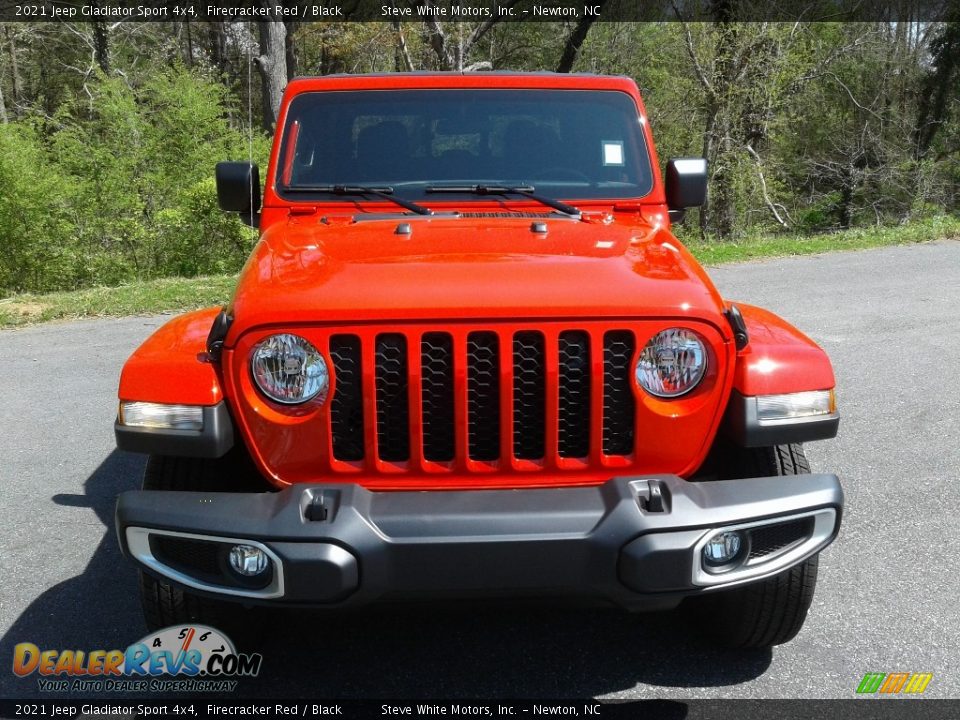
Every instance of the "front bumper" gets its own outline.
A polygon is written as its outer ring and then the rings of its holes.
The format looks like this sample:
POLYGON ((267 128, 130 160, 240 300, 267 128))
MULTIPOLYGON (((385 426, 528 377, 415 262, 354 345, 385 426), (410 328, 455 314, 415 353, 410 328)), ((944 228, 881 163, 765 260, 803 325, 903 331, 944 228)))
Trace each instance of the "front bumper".
POLYGON ((844 494, 834 475, 811 475, 692 483, 675 476, 618 477, 595 487, 507 490, 404 492, 372 492, 356 485, 308 485, 263 494, 136 491, 121 494, 116 508, 116 525, 122 551, 148 573, 201 594, 250 603, 340 607, 399 600, 512 596, 544 596, 601 600, 632 609, 665 609, 676 605, 685 596, 753 581, 782 572, 831 544, 839 528, 844 494), (706 539, 720 528, 741 530, 745 545, 739 565, 720 573, 709 572, 700 559, 706 539), (268 576, 252 584, 232 574, 225 557, 234 543, 258 545, 272 560, 268 576))

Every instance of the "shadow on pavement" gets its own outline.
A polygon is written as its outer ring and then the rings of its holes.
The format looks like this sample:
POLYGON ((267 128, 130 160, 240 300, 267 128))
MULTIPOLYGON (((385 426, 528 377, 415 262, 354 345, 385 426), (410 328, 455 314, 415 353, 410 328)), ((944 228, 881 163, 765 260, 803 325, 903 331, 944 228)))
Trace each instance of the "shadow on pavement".
MULTIPOLYGON (((13 623, 0 642, 0 697, 39 697, 36 673, 23 680, 11 672, 14 645, 21 642, 30 642, 42 649, 63 649, 85 650, 124 648, 142 635, 143 626, 136 594, 136 573, 130 569, 122 557, 113 534, 113 511, 117 494, 138 485, 143 470, 144 458, 114 450, 84 482, 84 495, 56 495, 53 499, 57 505, 91 508, 106 530, 82 574, 53 586, 34 599, 13 623)), ((52 699, 66 697, 58 692, 52 699)), ((45 569, 38 567, 35 572, 42 574, 45 569)))
MULTIPOLYGON (((668 687, 708 687, 733 685, 756 678, 770 666, 771 652, 723 652, 701 642, 678 613, 633 616, 616 610, 473 603, 463 604, 394 606, 342 613, 263 611, 254 617, 266 630, 259 650, 265 656, 260 677, 241 681, 237 694, 248 697, 408 698, 545 697, 583 698, 627 691, 639 684, 668 687)), ((114 536, 113 511, 116 494, 139 484, 144 458, 113 451, 85 482, 83 496, 60 495, 53 498, 59 505, 91 507, 106 529, 83 574, 55 585, 31 602, 0 641, 0 662, 9 669, 16 643, 31 642, 43 649, 123 649, 146 633, 140 612, 135 571, 121 555, 114 536)), ((39 697, 35 675, 20 680, 8 670, 0 673, 0 697, 39 697)), ((676 718, 685 717, 685 706, 678 704, 676 718)))

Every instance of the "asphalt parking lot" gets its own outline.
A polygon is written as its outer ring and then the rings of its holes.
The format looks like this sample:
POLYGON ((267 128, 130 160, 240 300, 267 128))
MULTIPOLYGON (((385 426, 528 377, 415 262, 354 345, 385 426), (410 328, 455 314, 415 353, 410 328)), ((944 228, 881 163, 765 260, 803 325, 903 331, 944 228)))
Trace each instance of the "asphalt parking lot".
MULTIPOLYGON (((722 652, 704 645, 675 614, 633 617, 614 612, 556 608, 491 606, 394 608, 337 616, 278 613, 270 617, 261 676, 241 682, 240 696, 379 697, 850 698, 864 672, 934 672, 927 697, 960 697, 960 521, 960 241, 740 264, 710 270, 725 296, 767 307, 796 324, 829 350, 835 366, 842 420, 839 438, 807 447, 814 470, 837 472, 846 490, 846 512, 839 540, 821 556, 819 588, 807 624, 796 640, 771 652, 722 652)), ((0 698, 40 696, 35 677, 20 680, 9 671, 14 644, 29 641, 44 649, 122 649, 145 634, 137 599, 135 570, 120 557, 111 526, 116 493, 137 486, 144 461, 113 449, 116 379, 125 357, 166 317, 150 317, 54 324, 0 332, 0 493, 0 698)))

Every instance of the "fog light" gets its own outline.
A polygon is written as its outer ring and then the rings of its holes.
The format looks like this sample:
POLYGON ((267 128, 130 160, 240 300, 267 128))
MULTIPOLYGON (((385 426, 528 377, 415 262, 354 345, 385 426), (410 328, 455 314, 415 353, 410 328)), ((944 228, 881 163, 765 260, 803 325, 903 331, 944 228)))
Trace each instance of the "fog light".
POLYGON ((714 568, 728 564, 737 558, 743 545, 741 533, 736 531, 722 531, 711 537, 703 549, 704 562, 708 566, 714 568))
POLYGON ((234 571, 241 575, 250 577, 258 575, 265 571, 269 565, 269 559, 265 552, 256 547, 248 545, 236 545, 230 550, 229 559, 230 565, 234 571))

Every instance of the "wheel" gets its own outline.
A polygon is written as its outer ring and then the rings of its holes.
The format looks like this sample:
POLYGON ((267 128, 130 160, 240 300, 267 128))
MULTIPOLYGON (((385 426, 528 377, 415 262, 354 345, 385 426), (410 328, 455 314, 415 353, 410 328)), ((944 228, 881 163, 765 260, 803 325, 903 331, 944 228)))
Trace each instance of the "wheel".
MULTIPOLYGON (((701 630, 719 644, 730 648, 766 648, 788 642, 796 636, 802 627, 814 595, 818 569, 818 555, 814 555, 803 562, 773 577, 728 590, 705 594, 692 599, 689 605, 701 630)), ((721 479, 794 475, 809 473, 811 469, 800 444, 744 449, 729 445, 718 452, 722 460, 716 475, 721 479)))
MULTIPOLYGON (((237 603, 225 602, 187 592, 174 585, 164 582, 141 570, 139 574, 139 593, 145 621, 149 631, 155 631, 173 625, 193 623, 208 625, 223 631, 236 641, 239 635, 248 641, 256 639, 255 629, 261 624, 255 620, 256 611, 237 603)), ((262 491, 268 488, 241 447, 232 451, 221 459, 205 459, 163 456, 149 456, 143 481, 143 490, 222 492, 227 491, 262 491)))

